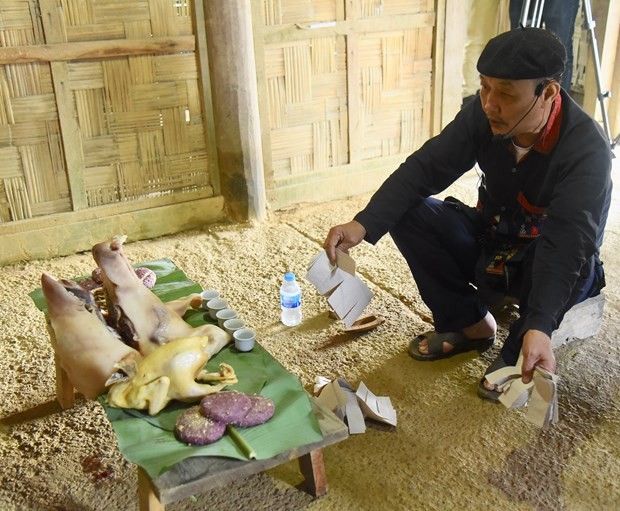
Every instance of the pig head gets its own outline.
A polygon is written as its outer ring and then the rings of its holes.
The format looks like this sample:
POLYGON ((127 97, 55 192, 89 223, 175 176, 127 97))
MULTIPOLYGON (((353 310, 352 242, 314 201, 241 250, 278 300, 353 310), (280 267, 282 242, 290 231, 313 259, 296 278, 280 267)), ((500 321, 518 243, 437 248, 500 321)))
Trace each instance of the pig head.
POLYGON ((106 381, 117 371, 117 367, 132 358, 138 361, 142 358, 137 351, 126 345, 106 323, 91 293, 74 282, 66 280, 59 280, 44 272, 41 278, 42 289, 47 305, 48 314, 47 319, 53 345, 59 365, 67 374, 69 380, 76 390, 88 398, 94 399, 106 391, 106 381))
POLYGON ((118 236, 109 241, 97 244, 91 250, 97 265, 101 268, 108 309, 108 321, 120 334, 127 343, 139 350, 141 354, 147 355, 158 347, 174 339, 202 335, 204 327, 193 328, 182 319, 182 315, 190 304, 197 306, 200 302, 200 295, 195 293, 184 299, 164 304, 155 294, 144 286, 127 260, 122 247, 126 237, 118 236))

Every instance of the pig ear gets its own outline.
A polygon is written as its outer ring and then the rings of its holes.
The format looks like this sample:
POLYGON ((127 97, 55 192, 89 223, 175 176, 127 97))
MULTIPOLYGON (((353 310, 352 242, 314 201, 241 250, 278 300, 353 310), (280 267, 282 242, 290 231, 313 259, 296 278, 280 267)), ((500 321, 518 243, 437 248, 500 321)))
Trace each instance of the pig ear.
POLYGON ((166 308, 182 316, 186 311, 189 306, 195 309, 200 308, 202 301, 202 299, 199 293, 193 293, 189 295, 166 303, 165 304, 166 308))
POLYGON ((110 242, 110 248, 113 250, 119 250, 121 247, 125 242, 127 238, 127 235, 115 235, 110 242))

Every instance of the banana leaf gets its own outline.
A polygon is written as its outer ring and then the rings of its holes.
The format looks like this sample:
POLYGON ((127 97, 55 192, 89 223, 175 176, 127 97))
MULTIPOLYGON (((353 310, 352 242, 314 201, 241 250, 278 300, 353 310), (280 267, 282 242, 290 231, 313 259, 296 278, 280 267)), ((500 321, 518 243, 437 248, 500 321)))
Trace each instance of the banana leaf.
MULTIPOLYGON (((234 369, 240 382, 227 388, 249 393, 256 393, 272 399, 275 404, 275 413, 271 420, 262 425, 249 428, 236 428, 237 432, 252 449, 258 459, 268 459, 294 447, 321 441, 322 435, 307 394, 296 377, 285 369, 257 342, 252 352, 240 353, 230 344, 209 361, 206 367, 210 371, 217 371, 221 362, 229 363, 234 369)), ((120 451, 127 460, 144 468, 151 477, 157 477, 183 459, 193 456, 221 456, 245 460, 247 455, 228 434, 209 446, 189 446, 176 440, 173 430, 177 417, 192 404, 173 402, 155 417, 138 410, 112 408, 107 404, 105 395, 98 397, 116 434, 120 451)), ((168 259, 163 259, 133 266, 145 266, 155 271, 158 279, 152 291, 164 302, 174 300, 201 290, 199 285, 190 281, 185 274, 168 259)), ((184 317, 193 327, 213 321, 203 310, 191 310, 184 317)), ((46 312, 46 303, 40 288, 29 294, 40 311, 46 312)))

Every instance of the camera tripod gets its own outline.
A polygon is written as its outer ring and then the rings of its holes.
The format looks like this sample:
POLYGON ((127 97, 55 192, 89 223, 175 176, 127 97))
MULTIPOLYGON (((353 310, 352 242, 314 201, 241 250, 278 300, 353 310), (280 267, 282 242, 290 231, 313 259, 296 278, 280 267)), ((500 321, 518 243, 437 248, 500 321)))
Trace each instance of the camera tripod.
MULTIPOLYGON (((612 150, 613 150, 620 140, 620 133, 616 138, 612 138, 606 106, 605 102, 611 95, 609 91, 604 91, 602 85, 600 60, 597 40, 594 29, 596 25, 592 15, 592 9, 590 0, 582 0, 582 4, 584 20, 584 28, 588 31, 590 38, 595 69, 595 73, 597 88, 597 95, 602 115, 603 127, 612 150)), ((521 12, 520 23, 523 27, 527 26, 540 27, 541 25, 543 11, 545 0, 535 0, 532 11, 530 13, 530 0, 524 0, 521 12)))

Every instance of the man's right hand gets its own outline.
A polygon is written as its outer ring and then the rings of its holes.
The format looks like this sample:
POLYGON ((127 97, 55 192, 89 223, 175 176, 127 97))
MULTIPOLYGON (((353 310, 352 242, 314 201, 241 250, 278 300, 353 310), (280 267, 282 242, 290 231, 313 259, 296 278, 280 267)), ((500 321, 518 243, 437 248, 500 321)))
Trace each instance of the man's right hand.
POLYGON ((323 246, 331 263, 335 265, 336 259, 336 248, 346 253, 351 248, 357 245, 363 240, 367 230, 358 222, 352 219, 352 221, 331 228, 324 242, 323 246))

